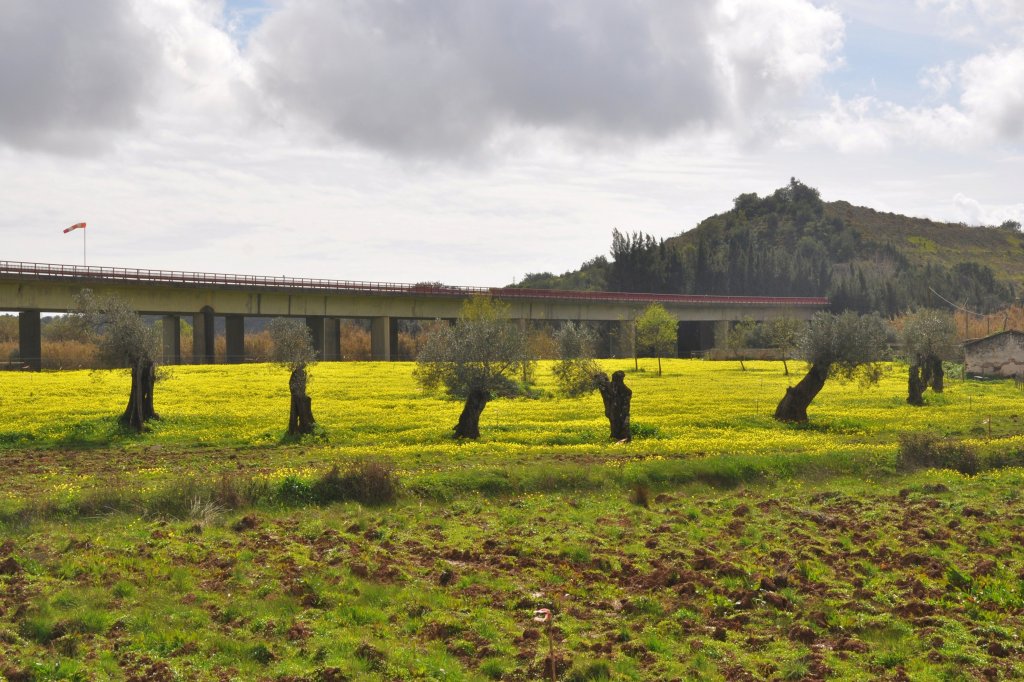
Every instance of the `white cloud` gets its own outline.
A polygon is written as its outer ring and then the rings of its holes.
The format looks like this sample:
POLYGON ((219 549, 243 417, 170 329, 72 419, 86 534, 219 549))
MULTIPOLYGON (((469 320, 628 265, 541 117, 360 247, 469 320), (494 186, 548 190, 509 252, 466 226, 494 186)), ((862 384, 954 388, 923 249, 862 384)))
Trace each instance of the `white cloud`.
MULTIPOLYGON (((59 229, 80 219, 89 221, 89 259, 94 264, 482 284, 500 284, 528 271, 568 269, 607 249, 610 228, 642 229, 661 236, 677 234, 747 191, 770 192, 795 175, 827 196, 901 212, 982 222, 1019 218, 1018 190, 1024 159, 1013 156, 1020 86, 1015 44, 1003 30, 971 59, 940 53, 935 71, 903 74, 910 93, 921 76, 941 98, 901 107, 880 98, 822 92, 823 75, 842 66, 843 21, 833 8, 851 0, 629 0, 429 0, 279 0, 253 9, 216 0, 97 0, 90 2, 0 2, 0 167, 6 182, 0 236, 6 258, 79 262, 82 244, 59 229), (480 155, 489 163, 446 163, 480 155), (80 152, 71 159, 36 152, 80 152), (980 200, 952 202, 956 191, 980 200), (83 32, 105 40, 78 43, 83 32), (249 32, 254 15, 267 22, 249 32)), ((895 3, 905 15, 921 14, 911 3, 895 3)))
POLYGON ((984 23, 995 23, 1024 20, 1024 8, 1018 0, 917 0, 916 4, 920 8, 926 10, 937 10, 949 20, 963 21, 965 17, 972 18, 984 23))
POLYGON ((963 86, 961 101, 964 110, 990 136, 1017 139, 1024 137, 1024 46, 1012 49, 995 51, 975 57, 964 64, 961 70, 961 79, 963 86))
POLYGON ((844 36, 844 23, 836 12, 821 9, 803 0, 780 0, 768 3, 761 0, 720 0, 717 21, 711 41, 719 51, 718 64, 725 73, 736 107, 745 110, 766 102, 777 106, 787 98, 794 98, 826 72, 840 64, 838 56, 844 36))
POLYGON ((838 94, 833 96, 830 107, 796 118, 791 125, 788 138, 812 137, 842 151, 880 150, 899 145, 915 147, 935 146, 959 150, 980 149, 989 145, 1024 141, 1024 46, 992 49, 958 64, 951 62, 926 70, 919 83, 946 101, 932 105, 922 104, 906 106, 871 97, 844 99, 838 94))
POLYGON ((338 137, 388 151, 427 156, 472 153, 511 130, 538 129, 610 138, 661 138, 689 128, 750 122, 767 109, 781 108, 831 66, 843 38, 840 16, 803 0, 721 0, 718 5, 651 0, 626 4, 609 0, 522 0, 480 3, 473 0, 439 0, 432 2, 293 0, 268 17, 251 38, 250 49, 260 84, 284 117, 296 117, 338 137))
POLYGON ((921 74, 918 81, 919 85, 937 97, 944 97, 950 92, 954 85, 956 78, 956 64, 950 61, 940 65, 926 68, 921 74))
POLYGON ((972 225, 999 225, 1008 220, 1019 222, 1024 222, 1024 202, 1012 205, 984 205, 979 201, 962 193, 956 193, 953 199, 953 203, 961 217, 962 222, 972 225))

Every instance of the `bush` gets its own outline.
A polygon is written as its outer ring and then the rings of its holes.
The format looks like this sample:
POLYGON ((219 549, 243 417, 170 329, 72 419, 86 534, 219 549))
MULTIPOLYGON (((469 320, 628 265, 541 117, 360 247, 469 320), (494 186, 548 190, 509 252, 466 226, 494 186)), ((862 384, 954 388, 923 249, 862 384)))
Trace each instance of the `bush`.
POLYGON ((314 492, 309 484, 295 476, 289 476, 282 480, 278 487, 277 494, 278 499, 283 503, 289 505, 300 505, 308 503, 314 499, 314 492))
POLYGON ((391 462, 376 460, 361 460, 353 463, 343 474, 336 465, 312 485, 311 491, 313 499, 322 504, 338 501, 356 501, 368 506, 377 506, 391 503, 397 498, 398 485, 391 462))
POLYGON ((972 448, 960 441, 940 439, 933 434, 905 434, 900 437, 900 443, 896 463, 898 469, 906 471, 922 468, 952 469, 967 475, 976 474, 980 468, 978 455, 972 448))
POLYGON ((630 432, 633 439, 653 438, 657 438, 659 434, 659 430, 657 426, 634 422, 630 422, 630 432))

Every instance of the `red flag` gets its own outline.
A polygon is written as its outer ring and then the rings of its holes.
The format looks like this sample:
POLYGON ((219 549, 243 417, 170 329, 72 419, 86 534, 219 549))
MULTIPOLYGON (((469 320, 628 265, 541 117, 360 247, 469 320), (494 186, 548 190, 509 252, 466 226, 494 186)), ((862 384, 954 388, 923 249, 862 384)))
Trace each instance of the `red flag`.
POLYGON ((82 222, 73 225, 63 230, 65 234, 77 229, 86 229, 86 222, 82 222))

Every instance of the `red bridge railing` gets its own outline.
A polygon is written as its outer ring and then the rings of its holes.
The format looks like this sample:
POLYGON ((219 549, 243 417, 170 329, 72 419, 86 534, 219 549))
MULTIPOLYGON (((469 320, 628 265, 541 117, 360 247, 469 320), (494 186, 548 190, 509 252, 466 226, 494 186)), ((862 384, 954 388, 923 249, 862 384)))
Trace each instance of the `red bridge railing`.
POLYGON ((797 306, 824 306, 829 303, 826 297, 775 297, 696 295, 592 291, 571 291, 506 287, 472 287, 447 285, 439 283, 399 283, 195 272, 0 261, 0 279, 58 280, 85 284, 94 283, 116 283, 159 284, 175 286, 192 286, 237 287, 279 290, 373 294, 460 297, 476 295, 489 295, 506 299, 599 301, 648 303, 731 304, 797 306))

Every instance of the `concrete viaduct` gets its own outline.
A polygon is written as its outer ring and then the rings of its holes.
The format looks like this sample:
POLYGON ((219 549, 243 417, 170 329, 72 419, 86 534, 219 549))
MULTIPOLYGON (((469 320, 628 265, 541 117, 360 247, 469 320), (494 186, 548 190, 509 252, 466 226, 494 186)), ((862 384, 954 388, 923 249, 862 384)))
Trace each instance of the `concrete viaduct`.
POLYGON ((180 316, 190 316, 193 326, 193 362, 214 363, 214 316, 224 316, 228 362, 244 360, 244 322, 246 317, 303 317, 322 360, 340 360, 339 327, 342 318, 370 319, 371 355, 376 361, 396 358, 398 320, 454 319, 465 299, 475 295, 488 295, 509 305, 511 317, 523 324, 573 320, 597 323, 609 355, 614 355, 613 343, 630 329, 631 322, 650 303, 659 302, 679 320, 678 347, 680 355, 713 347, 732 321, 742 319, 766 320, 784 316, 806 319, 829 304, 826 298, 741 297, 461 287, 438 284, 405 284, 66 265, 0 261, 0 311, 19 312, 19 352, 23 365, 38 370, 42 359, 40 312, 65 312, 74 307, 74 296, 87 287, 99 295, 115 295, 129 302, 139 313, 163 316, 164 363, 180 363, 180 316))

